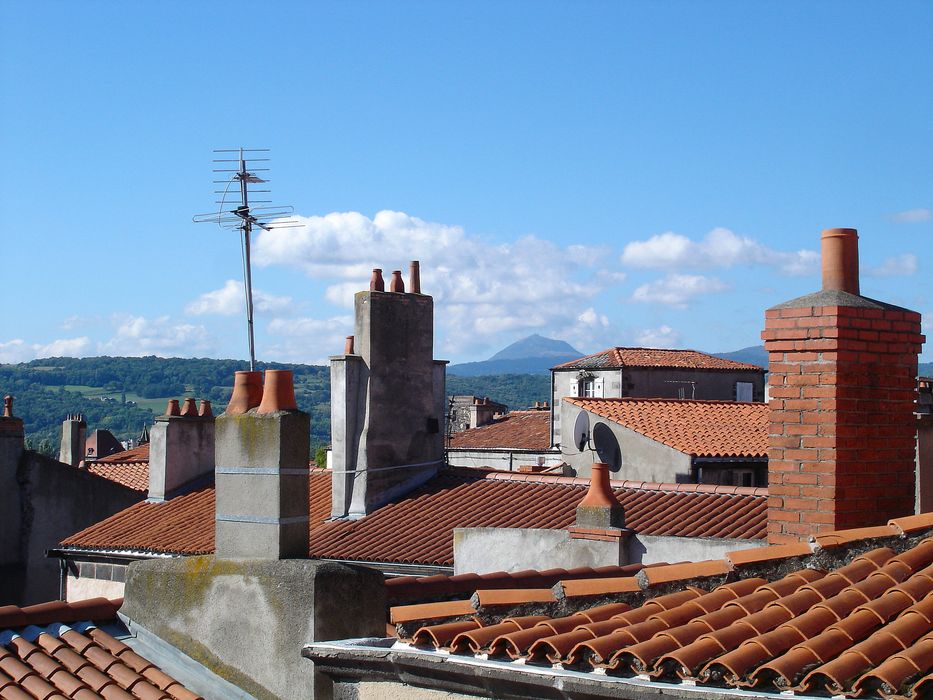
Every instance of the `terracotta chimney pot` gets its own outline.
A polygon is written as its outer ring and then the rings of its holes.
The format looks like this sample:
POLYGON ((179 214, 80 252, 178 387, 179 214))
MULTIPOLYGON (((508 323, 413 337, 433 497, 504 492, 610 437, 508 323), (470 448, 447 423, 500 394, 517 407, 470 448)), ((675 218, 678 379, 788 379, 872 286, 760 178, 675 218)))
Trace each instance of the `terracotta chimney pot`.
POLYGON ((187 397, 184 401, 181 411, 180 415, 187 417, 196 417, 198 413, 195 399, 191 397, 187 397))
POLYGON ((822 233, 821 246, 823 290, 840 290, 856 295, 860 294, 858 248, 858 235, 856 229, 846 228, 825 229, 822 233))
POLYGON ((180 416, 180 410, 179 403, 177 399, 170 399, 167 404, 167 406, 165 415, 170 416, 180 416))
POLYGON ((385 286, 382 274, 382 268, 374 268, 370 282, 370 291, 385 291, 385 286))
POLYGON ((619 505, 619 503, 611 489, 610 485, 609 470, 608 464, 598 462, 592 464, 591 471, 591 480, 590 487, 585 497, 578 505, 588 507, 608 507, 619 505))
POLYGON ((211 402, 208 400, 201 400, 198 415, 204 418, 209 418, 213 417, 211 402))
POLYGON ((400 270, 393 270, 388 291, 396 293, 404 293, 405 289, 400 270))
POLYGON ((231 415, 242 414, 259 405, 263 396, 262 373, 258 371, 235 371, 234 386, 230 401, 226 408, 226 413, 231 415))
POLYGON ((346 336, 344 352, 345 355, 350 355, 354 354, 354 335, 346 336))
POLYGON ((419 261, 411 261, 410 266, 410 283, 409 281, 410 292, 414 294, 421 294, 420 275, 420 265, 419 261))
POLYGON ((4 397, 4 409, 3 416, 9 418, 13 417, 13 397, 9 395, 4 397))
POLYGON ((269 370, 265 371, 265 379, 262 398, 257 413, 262 414, 273 413, 278 411, 297 410, 293 381, 293 374, 291 370, 269 370))

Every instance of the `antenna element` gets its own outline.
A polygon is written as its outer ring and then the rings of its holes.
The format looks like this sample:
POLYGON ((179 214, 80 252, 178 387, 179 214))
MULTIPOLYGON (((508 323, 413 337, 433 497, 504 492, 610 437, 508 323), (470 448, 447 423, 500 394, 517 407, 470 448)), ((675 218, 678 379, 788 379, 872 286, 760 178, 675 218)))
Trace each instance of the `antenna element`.
MULTIPOLYGON (((194 215, 193 221, 197 223, 214 223, 225 229, 239 229, 242 233, 241 241, 244 273, 250 370, 255 371, 255 357, 250 252, 250 238, 253 225, 267 231, 279 228, 287 228, 299 226, 298 220, 290 216, 294 210, 291 206, 266 206, 250 207, 250 195, 272 192, 268 189, 255 189, 254 185, 268 183, 256 172, 268 172, 268 168, 247 168, 247 160, 254 162, 268 162, 269 158, 260 157, 248 158, 247 153, 267 153, 270 149, 219 149, 212 152, 219 154, 238 154, 238 158, 215 158, 213 162, 219 164, 236 164, 235 168, 215 167, 213 173, 231 173, 231 175, 217 175, 227 179, 216 179, 213 183, 225 185, 224 189, 213 191, 222 197, 214 202, 220 206, 216 213, 194 215), (234 202, 228 202, 229 191, 234 183, 238 184, 240 203, 235 209, 225 209, 226 206, 232 206, 234 202)), ((253 198, 253 203, 270 204, 271 200, 253 198)))

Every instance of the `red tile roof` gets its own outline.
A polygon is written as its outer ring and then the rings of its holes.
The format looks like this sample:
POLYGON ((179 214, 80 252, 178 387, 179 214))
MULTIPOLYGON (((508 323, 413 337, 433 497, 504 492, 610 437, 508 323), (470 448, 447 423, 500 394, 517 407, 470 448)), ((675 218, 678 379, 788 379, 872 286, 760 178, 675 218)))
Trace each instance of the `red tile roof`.
POLYGON ((564 401, 642 434, 651 439, 688 454, 699 457, 744 457, 763 458, 768 455, 769 404, 726 401, 706 401, 671 399, 599 398, 581 398, 567 397, 564 401))
MULTIPOLYGON (((589 479, 464 469, 445 469, 419 489, 359 520, 329 521, 331 474, 325 470, 312 469, 310 505, 311 535, 310 555, 315 558, 447 566, 453 566, 453 529, 465 527, 497 527, 562 529, 574 524, 576 507, 589 487, 589 479)), ((766 534, 767 490, 687 484, 648 484, 641 482, 612 482, 613 489, 625 509, 627 526, 644 535, 762 539, 766 534)), ((141 502, 62 541, 63 547, 183 554, 210 554, 214 548, 214 490, 212 485, 162 503, 141 502)))
POLYGON ((138 491, 147 491, 149 479, 149 443, 97 460, 86 463, 89 472, 138 491))
POLYGON ((99 598, 75 603, 54 602, 22 608, 14 606, 0 607, 0 698, 26 700, 61 698, 88 700, 95 698, 144 698, 148 700, 196 700, 200 697, 108 633, 96 626, 94 622, 117 624, 116 613, 123 601, 99 598))
POLYGON ((687 369, 720 370, 755 370, 763 373, 764 369, 756 365, 729 360, 693 350, 683 350, 617 347, 613 347, 557 366, 552 369, 610 369, 630 367, 682 368, 687 369))
MULTIPOLYGON (((450 601, 447 610, 424 608, 430 622, 438 612, 446 623, 413 627, 415 606, 396 610, 401 635, 417 646, 446 649, 455 654, 481 654, 491 660, 560 664, 567 668, 669 683, 685 682, 710 687, 748 688, 767 693, 790 691, 804 694, 918 700, 933 697, 933 513, 893 521, 872 533, 837 532, 832 557, 814 541, 812 547, 778 546, 755 550, 755 556, 743 561, 744 552, 734 553, 722 561, 652 567, 624 580, 638 584, 606 588, 611 579, 573 581, 553 587, 554 604, 531 591, 538 605, 530 606, 526 597, 521 618, 509 617, 509 609, 478 609, 479 596, 473 595, 472 611, 446 616, 464 602, 450 601)), ((500 599, 524 600, 518 592, 498 591, 500 599)))
POLYGON ((550 446, 550 411, 513 411, 487 425, 455 433, 451 436, 450 447, 456 449, 497 448, 504 448, 534 450, 547 450, 550 446))

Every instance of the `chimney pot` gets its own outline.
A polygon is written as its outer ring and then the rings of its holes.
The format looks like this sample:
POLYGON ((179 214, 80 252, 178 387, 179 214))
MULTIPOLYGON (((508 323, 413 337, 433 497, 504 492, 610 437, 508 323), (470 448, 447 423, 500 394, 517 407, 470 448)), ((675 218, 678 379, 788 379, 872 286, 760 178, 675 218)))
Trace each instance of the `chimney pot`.
POLYGON ((345 355, 350 355, 354 354, 354 335, 350 335, 346 337, 344 352, 345 355))
POLYGON ((181 416, 190 417, 196 417, 198 414, 195 398, 191 397, 186 397, 180 413, 181 416))
POLYGON ((4 397, 4 408, 3 417, 13 418, 13 396, 8 395, 4 397))
POLYGON ((291 370, 270 370, 265 371, 265 379, 262 398, 257 413, 264 414, 297 409, 293 381, 293 374, 291 370))
POLYGON ((860 294, 858 247, 858 235, 856 229, 848 228, 835 228, 823 230, 821 241, 822 274, 823 290, 839 290, 856 295, 860 294))
POLYGON ((180 411, 179 403, 177 399, 170 399, 168 402, 165 415, 170 416, 179 416, 181 412, 180 411))
POLYGON ((382 274, 382 268, 374 268, 370 282, 370 291, 385 291, 385 286, 382 274))
POLYGON ((390 281, 389 291, 396 293, 404 293, 405 289, 400 270, 394 270, 392 274, 390 281))
POLYGON ((410 262, 410 292, 414 294, 421 294, 420 277, 420 264, 418 260, 410 262))
POLYGON ((617 528, 624 528, 624 512, 622 506, 611 489, 609 475, 609 466, 605 463, 598 462, 592 464, 590 487, 585 497, 578 505, 576 511, 576 523, 578 527, 617 528))
POLYGON ((198 414, 200 417, 209 418, 213 418, 211 403, 209 400, 201 400, 199 409, 198 414))
POLYGON ((258 371, 235 371, 234 386, 230 401, 227 406, 225 412, 232 415, 245 413, 249 410, 260 405, 263 396, 262 373, 258 371))

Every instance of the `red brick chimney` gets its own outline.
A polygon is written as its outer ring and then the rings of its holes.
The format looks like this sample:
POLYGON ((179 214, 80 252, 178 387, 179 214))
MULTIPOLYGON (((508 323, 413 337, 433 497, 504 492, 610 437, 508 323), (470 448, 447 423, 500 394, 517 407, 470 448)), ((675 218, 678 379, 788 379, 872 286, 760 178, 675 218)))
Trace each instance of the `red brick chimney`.
POLYGON ((916 423, 914 416, 918 357, 923 341, 918 313, 859 295, 857 233, 855 229, 829 229, 822 233, 823 290, 768 309, 762 338, 769 354, 770 424, 769 469, 769 542, 776 543, 797 541, 822 531, 877 525, 914 512, 916 423))

